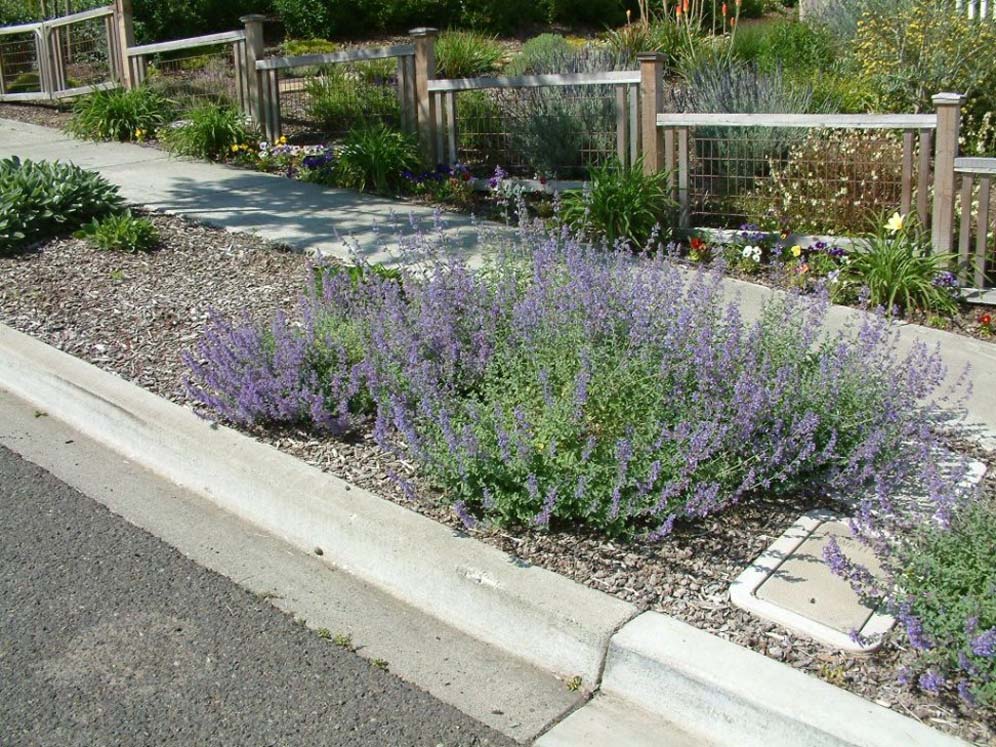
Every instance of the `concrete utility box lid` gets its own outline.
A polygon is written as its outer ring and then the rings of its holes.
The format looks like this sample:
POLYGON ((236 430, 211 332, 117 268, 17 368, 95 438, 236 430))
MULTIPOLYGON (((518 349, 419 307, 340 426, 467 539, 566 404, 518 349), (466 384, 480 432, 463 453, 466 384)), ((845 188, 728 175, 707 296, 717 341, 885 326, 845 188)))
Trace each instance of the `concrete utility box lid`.
POLYGON ((736 580, 731 588, 731 598, 736 606, 839 649, 861 653, 871 652, 881 645, 881 636, 892 627, 894 620, 861 600, 846 581, 834 575, 823 560, 823 551, 831 537, 835 538, 846 555, 867 568, 873 574, 880 573, 880 564, 870 550, 852 538, 846 520, 830 512, 818 511, 806 514, 794 524, 736 580), (851 637, 852 630, 859 632, 860 642, 851 637))

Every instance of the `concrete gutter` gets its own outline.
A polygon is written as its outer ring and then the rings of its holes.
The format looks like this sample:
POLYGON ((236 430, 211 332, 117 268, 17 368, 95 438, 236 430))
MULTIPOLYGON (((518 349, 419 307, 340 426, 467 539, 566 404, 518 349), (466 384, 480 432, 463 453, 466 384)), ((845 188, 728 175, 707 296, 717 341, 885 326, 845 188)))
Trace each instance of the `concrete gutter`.
POLYGON ((650 714, 642 725, 629 725, 633 733, 645 732, 648 744, 813 747, 954 747, 962 742, 784 665, 655 612, 638 615, 634 606, 543 569, 516 563, 505 554, 227 428, 210 424, 188 410, 6 326, 0 324, 0 387, 140 465, 336 568, 347 571, 399 601, 546 672, 568 677, 581 676, 584 689, 601 689, 593 702, 568 716, 539 739, 538 744, 605 745, 598 721, 623 712, 650 714))
POLYGON ((549 672, 571 677, 580 676, 585 686, 598 681, 610 636, 637 613, 635 606, 567 580, 545 569, 512 563, 505 553, 459 534, 438 523, 309 466, 299 460, 227 428, 208 423, 190 411, 5 326, 0 327, 0 386, 143 466, 307 552, 320 553, 324 561, 346 571, 458 629, 549 672))

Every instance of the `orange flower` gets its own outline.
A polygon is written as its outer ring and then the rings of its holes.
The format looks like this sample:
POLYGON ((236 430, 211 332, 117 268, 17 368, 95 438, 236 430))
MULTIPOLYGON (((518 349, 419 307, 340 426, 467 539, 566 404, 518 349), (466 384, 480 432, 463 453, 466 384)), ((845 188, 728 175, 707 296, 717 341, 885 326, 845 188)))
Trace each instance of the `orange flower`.
POLYGON ((727 3, 724 2, 721 7, 722 14, 725 19, 726 15, 727 17, 728 11, 727 3))
POLYGON ((731 27, 735 26, 737 21, 736 17, 734 17, 730 19, 730 23, 731 27))
POLYGON ((689 11, 689 0, 684 0, 683 5, 683 13, 687 15, 689 11))

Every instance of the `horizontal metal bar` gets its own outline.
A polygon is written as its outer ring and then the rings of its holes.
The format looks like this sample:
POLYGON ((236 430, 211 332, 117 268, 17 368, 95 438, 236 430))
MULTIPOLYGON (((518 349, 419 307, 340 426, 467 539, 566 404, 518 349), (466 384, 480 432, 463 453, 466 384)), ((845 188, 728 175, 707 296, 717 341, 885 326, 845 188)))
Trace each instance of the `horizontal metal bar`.
POLYGON ((974 157, 955 158, 955 171, 959 173, 990 175, 996 175, 996 158, 974 157))
POLYGON ((570 86, 628 84, 638 84, 641 80, 640 71, 610 71, 612 72, 569 74, 555 74, 512 77, 488 77, 453 79, 440 79, 428 81, 428 91, 433 92, 463 91, 470 90, 518 88, 565 87, 570 86))
POLYGON ((129 57, 141 56, 225 43, 232 43, 245 40, 246 36, 244 29, 238 31, 226 32, 165 42, 144 45, 128 48, 129 57))
POLYGON ((284 57, 269 58, 257 61, 256 70, 285 69, 299 67, 349 62, 410 56, 415 55, 415 47, 411 45, 399 45, 395 46, 372 48, 363 48, 331 53, 284 57))
POLYGON ((4 27, 0 28, 0 36, 27 33, 31 33, 39 31, 43 25, 40 21, 35 23, 28 23, 4 27))
POLYGON ((783 127, 797 127, 827 129, 937 129, 937 118, 935 114, 796 114, 768 113, 658 113, 657 121, 658 127, 677 128, 708 126, 746 127, 753 126, 778 128, 783 127))
POLYGON ((101 83, 71 88, 57 91, 52 94, 52 98, 57 99, 69 98, 88 94, 93 92, 114 89, 119 87, 119 83, 112 81, 106 81, 101 83))
POLYGON ((114 14, 114 10, 113 6, 105 6, 86 11, 82 11, 77 13, 45 21, 43 24, 49 28, 55 28, 68 25, 87 20, 106 17, 114 14))

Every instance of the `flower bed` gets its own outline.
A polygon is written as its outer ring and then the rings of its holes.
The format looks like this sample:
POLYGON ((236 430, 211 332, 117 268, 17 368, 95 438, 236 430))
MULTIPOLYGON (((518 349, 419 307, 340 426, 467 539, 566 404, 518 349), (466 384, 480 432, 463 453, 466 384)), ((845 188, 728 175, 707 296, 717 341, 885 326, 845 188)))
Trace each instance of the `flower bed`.
MULTIPOLYGON (((276 309, 293 318, 300 287, 310 286, 308 265, 303 258, 266 249, 255 239, 192 226, 173 218, 154 217, 165 240, 162 251, 138 256, 99 252, 76 240, 52 241, 37 252, 1 261, 0 305, 2 320, 183 404, 191 404, 181 384, 186 371, 180 357, 211 324, 207 310, 216 307, 224 317, 239 318, 244 310, 257 320, 267 320, 276 309)), ((723 502, 723 511, 689 521, 678 518, 665 538, 656 543, 611 537, 579 526, 578 521, 612 527, 631 535, 660 528, 661 521, 644 522, 632 509, 641 490, 638 479, 620 491, 620 510, 614 522, 612 493, 591 517, 569 516, 554 508, 546 529, 526 526, 514 532, 480 518, 503 519, 498 506, 514 505, 509 494, 491 512, 464 496, 464 507, 478 519, 470 533, 513 554, 639 604, 670 614, 905 712, 946 722, 938 724, 981 742, 993 736, 985 724, 988 712, 962 713, 956 700, 913 692, 895 682, 897 667, 917 660, 899 633, 876 656, 865 659, 847 657, 732 608, 725 593, 733 577, 815 500, 803 491, 746 491, 735 506, 723 502)), ((253 435, 358 484, 455 526, 466 526, 452 509, 452 497, 432 486, 441 478, 416 468, 412 453, 397 436, 379 433, 358 401, 347 422, 329 423, 332 428, 352 427, 351 437, 333 440, 302 424, 244 427, 253 435)), ((451 294, 475 277, 454 269, 449 283, 436 289, 434 312, 423 316, 425 340, 453 308, 451 294)), ((538 523, 553 477, 536 475, 539 501, 532 503, 528 472, 515 492, 528 508, 515 523, 538 523)), ((388 294, 402 287, 393 277, 362 278, 358 285, 337 273, 326 284, 349 296, 373 286, 388 294)), ((593 476, 614 485, 621 452, 617 437, 606 429, 600 448, 614 466, 607 474, 593 476)), ((529 401, 529 423, 546 405, 538 368, 521 372, 536 383, 529 401)), ((617 280, 602 302, 585 304, 595 311, 626 298, 617 294, 645 286, 617 280)), ((473 371, 472 358, 438 358, 436 372, 473 371)), ((594 355, 589 403, 594 408, 605 397, 594 390, 604 361, 594 355)), ((715 331, 704 323, 693 328, 704 339, 720 339, 731 324, 721 318, 715 331)), ((571 297, 568 292, 535 299, 551 311, 571 297)), ((588 280, 609 280, 612 261, 588 280)), ((352 392, 349 380, 341 380, 335 401, 352 392)), ((350 358, 349 344, 326 349, 350 358)), ((637 465, 640 441, 634 437, 632 464, 637 465)), ((551 370, 546 384, 567 381, 551 370)), ((560 287, 555 273, 548 278, 550 291, 560 287)), ((693 513, 687 501, 674 513, 693 513)), ((701 364, 718 375, 716 361, 701 364)), ((402 325, 385 332, 396 336, 406 328, 402 325)), ((404 306, 384 306, 382 312, 399 311, 404 306)), ((725 316, 720 307, 708 319, 725 316)), ((385 410, 393 418, 406 410, 385 410)), ((653 465, 642 457, 642 471, 653 465)), ((440 429, 439 445, 448 441, 440 429)), ((697 292, 708 294, 708 282, 697 292)))

